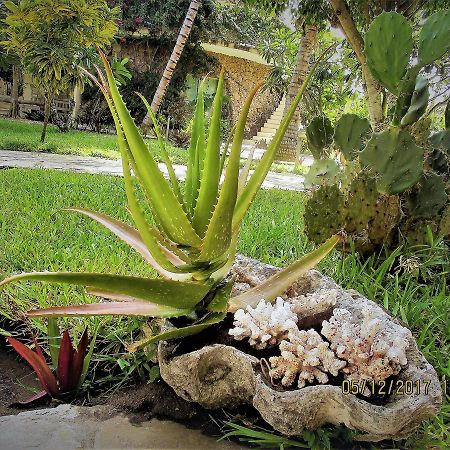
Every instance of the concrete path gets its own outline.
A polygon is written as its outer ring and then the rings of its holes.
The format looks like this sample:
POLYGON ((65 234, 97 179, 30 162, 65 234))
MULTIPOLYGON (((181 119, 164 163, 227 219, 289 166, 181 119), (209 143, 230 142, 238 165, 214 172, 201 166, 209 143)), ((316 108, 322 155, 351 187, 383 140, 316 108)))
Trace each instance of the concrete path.
MULTIPOLYGON (((29 152, 25 152, 5 150, 0 150, 0 168, 42 168, 73 171, 77 172, 107 174, 110 175, 122 175, 121 161, 94 157, 88 157, 73 155, 66 155, 47 153, 29 152)), ((262 188, 273 188, 297 191, 304 191, 304 177, 296 174, 269 172, 263 184, 262 188)), ((184 180, 186 175, 186 166, 177 164, 174 164, 174 169, 178 179, 184 180)), ((160 168, 167 176, 167 171, 164 163, 159 163, 160 168)))
POLYGON ((0 450, 85 450, 92 449, 113 450, 117 449, 130 450, 136 449, 167 450, 179 449, 188 450, 242 450, 248 448, 225 440, 218 442, 215 438, 204 435, 198 430, 189 429, 178 423, 153 419, 136 425, 131 423, 126 416, 117 412, 106 406, 88 407, 73 406, 66 404, 54 408, 23 412, 17 415, 0 417, 0 450))

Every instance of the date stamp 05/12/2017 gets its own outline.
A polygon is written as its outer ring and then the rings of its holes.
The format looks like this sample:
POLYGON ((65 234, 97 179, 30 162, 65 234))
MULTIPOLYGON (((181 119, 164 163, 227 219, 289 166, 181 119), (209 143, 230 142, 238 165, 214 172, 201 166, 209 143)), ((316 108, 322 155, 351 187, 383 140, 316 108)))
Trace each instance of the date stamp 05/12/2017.
POLYGON ((368 394, 380 396, 391 395, 414 395, 423 394, 427 395, 431 381, 429 380, 392 380, 377 382, 369 380, 344 380, 341 385, 343 394, 366 395, 368 394))

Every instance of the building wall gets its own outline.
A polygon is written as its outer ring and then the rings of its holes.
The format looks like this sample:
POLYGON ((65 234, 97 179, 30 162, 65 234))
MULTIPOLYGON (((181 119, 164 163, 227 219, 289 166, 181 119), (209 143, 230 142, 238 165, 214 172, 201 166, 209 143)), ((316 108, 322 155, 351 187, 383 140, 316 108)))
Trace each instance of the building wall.
MULTIPOLYGON (((269 75, 270 67, 237 57, 225 55, 217 53, 209 52, 208 54, 216 59, 225 69, 226 87, 226 93, 230 98, 232 122, 236 123, 246 98, 248 94, 259 80, 263 80, 269 75)), ((277 107, 281 97, 277 94, 268 90, 262 91, 260 90, 253 101, 249 114, 246 129, 246 138, 250 138, 257 134, 259 130, 277 107)))

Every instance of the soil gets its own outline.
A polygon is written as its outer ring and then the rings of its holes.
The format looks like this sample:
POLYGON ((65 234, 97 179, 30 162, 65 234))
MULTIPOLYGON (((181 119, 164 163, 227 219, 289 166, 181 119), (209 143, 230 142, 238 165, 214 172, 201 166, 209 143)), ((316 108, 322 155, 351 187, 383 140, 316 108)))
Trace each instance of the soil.
MULTIPOLYGON (((4 340, 0 338, 0 416, 15 414, 19 413, 23 408, 11 405, 15 403, 27 400, 35 394, 34 389, 42 389, 32 369, 27 364, 20 361, 20 358, 6 348, 4 344, 4 340)), ((34 403, 33 408, 35 410, 38 404, 34 403)))

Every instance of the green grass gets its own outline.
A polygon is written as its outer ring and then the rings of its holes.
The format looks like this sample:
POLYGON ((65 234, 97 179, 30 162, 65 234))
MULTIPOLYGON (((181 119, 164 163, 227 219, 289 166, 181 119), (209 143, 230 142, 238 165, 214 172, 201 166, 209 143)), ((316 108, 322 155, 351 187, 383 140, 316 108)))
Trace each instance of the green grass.
MULTIPOLYGON (((42 145, 40 138, 43 124, 37 123, 0 118, 0 150, 12 150, 30 152, 40 152, 100 157, 110 159, 120 159, 116 135, 103 134, 86 131, 80 131, 72 130, 64 133, 60 132, 56 126, 50 125, 47 132, 46 142, 42 145)), ((296 164, 274 163, 271 168, 272 172, 299 174, 305 174, 309 168, 296 164)), ((186 150, 167 144, 168 153, 173 163, 186 165, 188 161, 188 154, 186 150)), ((157 161, 164 161, 156 140, 148 139, 147 141, 157 161)), ((251 166, 253 170, 256 166, 258 161, 254 161, 251 166)), ((245 166, 245 160, 241 160, 241 166, 245 166)))
MULTIPOLYGON (((125 220, 129 220, 125 207, 125 198, 121 178, 115 177, 44 170, 0 169, 0 190, 2 197, 0 212, 0 277, 23 271, 44 270, 93 271, 142 275, 152 275, 151 271, 139 255, 94 222, 73 213, 58 211, 62 208, 75 205, 95 209, 125 220)), ((320 268, 327 274, 333 277, 345 288, 353 288, 387 308, 411 328, 423 353, 441 377, 450 377, 450 320, 449 315, 450 299, 448 287, 450 268, 448 247, 441 241, 430 241, 430 245, 414 249, 399 249, 383 263, 374 258, 363 262, 355 255, 343 256, 336 252, 324 261, 320 268), (408 273, 400 263, 401 256, 417 263, 418 270, 408 273)), ((243 224, 239 245, 240 252, 268 263, 284 265, 305 254, 311 247, 303 237, 303 194, 276 190, 260 191, 243 224)), ((148 377, 149 365, 145 354, 129 355, 124 353, 122 343, 136 339, 141 322, 136 319, 105 318, 101 320, 76 319, 64 320, 79 332, 86 323, 93 329, 100 322, 99 341, 103 350, 95 356, 95 365, 102 368, 102 382, 123 381, 139 371, 141 376, 148 377), (105 377, 104 366, 112 373, 105 377), (118 361, 124 372, 118 371, 118 361)), ((78 289, 65 286, 55 286, 36 283, 22 283, 5 289, 1 292, 0 314, 13 320, 21 317, 21 312, 33 306, 91 301, 78 289)), ((450 406, 447 400, 439 417, 426 421, 418 433, 403 445, 413 448, 434 444, 438 448, 444 448, 450 444, 448 426, 450 418, 450 406)), ((44 333, 43 322, 33 321, 34 325, 44 333)))
MULTIPOLYGON (((77 131, 73 130, 63 133, 58 130, 56 126, 50 125, 47 132, 46 142, 43 145, 40 141, 40 137, 42 129, 42 124, 29 122, 17 121, 6 119, 0 119, 0 149, 5 150, 13 150, 33 152, 35 151, 62 154, 72 154, 76 155, 101 157, 111 159, 120 159, 120 154, 118 150, 117 139, 115 135, 102 134, 85 131, 77 131)), ((174 163, 181 164, 187 164, 187 151, 168 144, 168 150, 171 158, 174 163)), ((162 156, 156 140, 148 140, 151 149, 157 160, 162 161, 162 156)))

